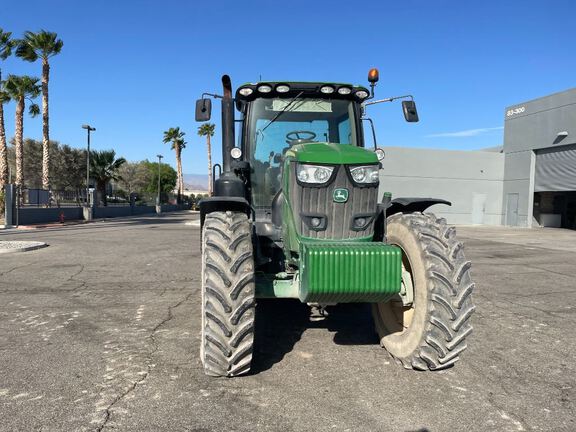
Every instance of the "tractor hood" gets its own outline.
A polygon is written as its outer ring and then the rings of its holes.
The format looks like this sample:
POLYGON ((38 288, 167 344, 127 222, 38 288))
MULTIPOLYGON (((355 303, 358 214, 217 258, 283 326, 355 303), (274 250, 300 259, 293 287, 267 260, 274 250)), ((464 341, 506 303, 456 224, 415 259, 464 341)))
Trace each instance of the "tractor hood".
POLYGON ((347 144, 321 143, 308 143, 304 144, 298 144, 293 146, 287 151, 285 156, 300 162, 308 163, 331 164, 337 165, 346 164, 376 164, 378 160, 376 155, 373 151, 347 144))

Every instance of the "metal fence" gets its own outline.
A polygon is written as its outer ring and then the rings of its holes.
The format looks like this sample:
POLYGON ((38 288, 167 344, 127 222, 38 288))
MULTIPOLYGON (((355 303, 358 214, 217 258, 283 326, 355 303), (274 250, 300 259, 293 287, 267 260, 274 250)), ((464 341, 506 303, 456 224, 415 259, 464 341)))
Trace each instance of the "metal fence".
POLYGON ((86 201, 86 190, 56 190, 58 191, 41 189, 21 188, 18 193, 19 197, 18 202, 21 207, 78 207, 83 205, 86 201))
MULTIPOLYGON (((22 188, 17 192, 18 197, 17 201, 20 207, 58 208, 65 207, 79 207, 86 204, 86 189, 72 190, 50 190, 27 188, 22 188)), ((132 201, 130 195, 123 193, 113 193, 106 196, 106 206, 113 207, 130 206, 132 201)), ((157 204, 158 197, 157 193, 133 193, 133 201, 135 206, 153 206, 157 204)), ((160 204, 178 204, 178 198, 177 194, 171 193, 161 193, 160 198, 160 204)), ((100 207, 104 206, 103 198, 97 198, 96 207, 100 207)), ((186 196, 181 196, 181 203, 187 203, 191 200, 186 196)))
MULTIPOLYGON (((152 205, 156 205, 158 197, 158 193, 137 193, 135 199, 135 205, 140 206, 152 205)), ((177 194, 171 193, 164 193, 164 192, 160 194, 160 204, 178 204, 178 199, 177 194)))
MULTIPOLYGON (((131 202, 130 201, 130 197, 124 194, 111 193, 106 196, 106 202, 107 206, 114 207, 130 206, 131 202)), ((100 198, 96 204, 98 207, 103 206, 103 200, 100 198)))

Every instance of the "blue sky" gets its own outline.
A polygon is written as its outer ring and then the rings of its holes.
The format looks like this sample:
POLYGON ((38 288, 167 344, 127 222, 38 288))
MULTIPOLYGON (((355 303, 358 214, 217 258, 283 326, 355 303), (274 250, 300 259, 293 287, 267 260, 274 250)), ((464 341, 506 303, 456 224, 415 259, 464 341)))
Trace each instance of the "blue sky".
MULTIPOLYGON (((412 93, 417 101, 421 122, 416 124, 404 123, 399 103, 371 107, 380 145, 459 149, 475 149, 501 144, 505 106, 575 87, 576 65, 573 19, 576 14, 576 1, 519 1, 354 1, 183 1, 112 1, 84 2, 64 0, 18 2, 2 0, 0 26, 18 36, 25 30, 44 29, 57 32, 64 41, 63 53, 52 59, 50 90, 51 138, 76 147, 85 146, 85 131, 79 127, 86 122, 97 128, 92 143, 96 149, 113 148, 128 160, 153 159, 157 153, 165 154, 167 162, 174 164, 174 155, 162 141, 162 131, 177 125, 187 133, 188 145, 183 154, 184 173, 202 173, 206 171, 205 141, 196 135, 197 125, 194 121, 194 101, 205 91, 218 92, 221 73, 230 73, 234 84, 264 80, 332 81, 365 84, 368 69, 377 66, 381 74, 376 96, 383 97, 412 93)), ((12 58, 1 64, 4 77, 8 73, 40 75, 40 66, 12 58)), ((41 139, 41 118, 25 120, 25 137, 41 139)), ((14 136, 14 104, 5 107, 7 136, 14 136)), ((220 152, 219 105, 215 105, 217 132, 214 142, 217 160, 220 152)))

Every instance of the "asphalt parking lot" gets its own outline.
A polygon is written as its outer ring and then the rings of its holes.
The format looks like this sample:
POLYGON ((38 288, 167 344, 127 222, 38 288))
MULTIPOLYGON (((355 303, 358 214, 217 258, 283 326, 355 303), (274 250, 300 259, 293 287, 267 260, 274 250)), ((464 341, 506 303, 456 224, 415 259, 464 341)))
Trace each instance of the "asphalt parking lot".
POLYGON ((407 371, 397 366, 378 345, 367 305, 343 305, 335 308, 326 320, 311 321, 306 307, 294 301, 258 303, 254 373, 247 377, 231 379, 205 377, 199 360, 200 304, 200 259, 198 226, 184 224, 198 216, 184 212, 162 216, 100 222, 87 225, 28 231, 0 231, 0 240, 37 240, 49 243, 49 247, 29 252, 0 254, 0 430, 78 431, 83 430, 274 431, 575 431, 576 393, 575 339, 576 281, 576 231, 459 227, 476 280, 474 330, 461 361, 448 371, 429 373, 407 371))

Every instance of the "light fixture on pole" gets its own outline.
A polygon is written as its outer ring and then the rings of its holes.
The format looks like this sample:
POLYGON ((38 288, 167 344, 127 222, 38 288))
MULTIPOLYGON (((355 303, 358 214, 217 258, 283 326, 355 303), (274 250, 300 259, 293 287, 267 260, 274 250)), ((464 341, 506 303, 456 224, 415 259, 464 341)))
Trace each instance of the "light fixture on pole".
POLYGON ((163 156, 158 154, 157 156, 158 158, 158 189, 157 202, 157 206, 160 206, 160 201, 161 197, 160 193, 161 181, 160 183, 161 173, 161 161, 163 157, 163 156))
POLYGON ((90 134, 91 132, 96 130, 97 129, 90 126, 91 125, 83 124, 82 128, 87 130, 87 155, 86 172, 87 170, 86 177, 86 205, 88 208, 89 204, 89 189, 90 167, 90 134))

